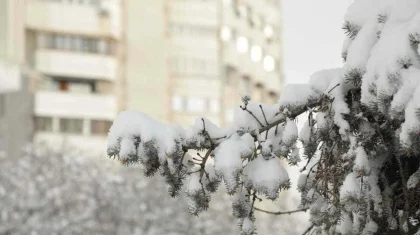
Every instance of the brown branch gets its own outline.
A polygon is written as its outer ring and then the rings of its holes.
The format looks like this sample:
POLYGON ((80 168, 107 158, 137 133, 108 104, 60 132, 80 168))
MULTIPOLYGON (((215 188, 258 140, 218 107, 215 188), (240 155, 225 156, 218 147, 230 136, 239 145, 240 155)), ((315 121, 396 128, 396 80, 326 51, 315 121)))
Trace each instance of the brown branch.
POLYGON ((340 86, 340 83, 337 84, 332 88, 328 91, 328 94, 332 92, 336 87, 340 86))
POLYGON ((289 215, 293 213, 302 212, 306 212, 309 208, 307 207, 300 209, 289 211, 282 211, 274 212, 265 210, 255 207, 253 208, 258 211, 263 212, 274 215, 280 215, 289 214, 289 215))
POLYGON ((243 106, 245 107, 241 106, 240 107, 243 111, 247 111, 259 124, 263 129, 264 127, 264 126, 261 122, 251 111, 247 109, 247 105, 243 106))
POLYGON ((320 97, 320 99, 314 101, 308 104, 309 105, 302 106, 298 108, 293 112, 287 116, 285 115, 281 115, 279 119, 275 121, 270 124, 263 127, 264 128, 259 129, 259 134, 263 133, 263 132, 272 128, 286 121, 287 119, 287 117, 294 119, 295 118, 301 114, 307 111, 307 107, 313 108, 314 107, 321 105, 324 99, 322 99, 326 96, 322 97, 320 97))
POLYGON ((266 123, 266 125, 270 125, 269 124, 267 120, 266 116, 261 104, 259 106, 263 115, 264 119, 266 123))
POLYGON ((314 225, 310 225, 312 226, 308 227, 308 229, 304 231, 305 232, 301 235, 306 235, 307 234, 313 229, 314 225))
MULTIPOLYGON (((307 107, 312 108, 319 106, 326 100, 324 100, 326 96, 321 96, 319 99, 315 100, 304 106, 299 107, 287 116, 283 114, 280 115, 279 119, 278 119, 270 124, 265 126, 260 123, 262 127, 262 128, 258 129, 258 134, 260 134, 271 129, 271 128, 276 127, 287 120, 288 117, 293 119, 294 118, 307 111, 307 107)), ((205 126, 204 119, 202 119, 204 129, 202 133, 210 140, 211 145, 212 145, 210 149, 214 150, 219 144, 220 143, 214 143, 213 140, 205 129, 205 126)), ((194 149, 193 147, 185 146, 182 147, 186 149, 186 150, 190 149, 194 149)), ((252 131, 253 132, 256 130, 252 131)))

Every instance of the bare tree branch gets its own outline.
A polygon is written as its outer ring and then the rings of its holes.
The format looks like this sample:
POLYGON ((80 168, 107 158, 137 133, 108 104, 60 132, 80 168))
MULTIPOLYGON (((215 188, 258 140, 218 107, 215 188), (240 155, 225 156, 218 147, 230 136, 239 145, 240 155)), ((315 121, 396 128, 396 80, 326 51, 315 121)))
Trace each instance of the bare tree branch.
POLYGON ((263 212, 268 214, 277 215, 291 214, 299 212, 306 212, 309 208, 305 207, 307 208, 305 208, 289 211, 282 211, 274 212, 265 210, 255 207, 253 208, 257 211, 263 212))

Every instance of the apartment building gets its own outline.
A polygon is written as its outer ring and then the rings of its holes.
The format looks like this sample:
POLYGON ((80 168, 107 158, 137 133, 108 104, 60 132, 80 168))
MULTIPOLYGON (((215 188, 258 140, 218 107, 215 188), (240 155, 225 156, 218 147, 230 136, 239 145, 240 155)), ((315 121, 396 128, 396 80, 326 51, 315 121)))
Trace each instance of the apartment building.
POLYGON ((0 34, 0 60, 17 65, 20 72, 27 80, 24 86, 31 95, 33 101, 28 115, 32 121, 31 136, 35 142, 46 142, 56 147, 69 147, 88 154, 100 154, 104 152, 108 130, 119 111, 129 109, 143 111, 161 121, 190 125, 197 116, 206 116, 219 125, 225 125, 232 121, 234 107, 239 104, 241 95, 249 93, 255 101, 274 102, 280 93, 282 72, 281 63, 280 6, 274 0, 157 0, 150 1, 136 0, 5 0, 0 2, 0 25, 7 30, 8 34, 0 34))
MULTIPOLYGON (((15 118, 23 116, 11 111, 18 110, 23 107, 28 110, 28 115, 31 121, 30 135, 26 141, 45 142, 56 147, 67 147, 71 148, 75 146, 89 154, 96 154, 103 153, 106 145, 106 136, 110 126, 120 109, 122 72, 121 31, 121 3, 117 0, 5 0, 0 2, 0 24, 5 31, 0 34, 0 64, 6 64, 10 67, 16 67, 18 76, 24 78, 24 82, 14 94, 14 99, 10 93, 2 95, 0 111, 8 107, 4 116, 9 118, 2 123, 2 136, 8 143, 22 142, 15 138, 16 132, 5 127, 11 125, 14 113, 15 118), (18 101, 25 96, 17 96, 24 91, 31 95, 31 107, 18 101)), ((5 69, 0 66, 0 92, 3 85, 7 85, 4 73, 5 69)), ((22 123, 20 128, 23 133, 27 129, 29 124, 22 123)))
POLYGON ((119 1, 81 0, 25 0, 25 17, 26 55, 28 65, 44 75, 39 81, 34 82, 35 99, 34 104, 34 140, 38 142, 47 141, 55 146, 70 147, 76 146, 83 152, 94 154, 102 153, 106 142, 106 136, 112 121, 116 116, 118 112, 121 77, 120 41, 121 37, 120 8, 119 1))
POLYGON ((275 103, 278 99, 281 91, 282 83, 282 65, 281 14, 280 1, 266 0, 259 1, 249 0, 223 0, 221 10, 221 22, 219 30, 220 38, 222 76, 221 77, 224 84, 223 104, 224 114, 222 118, 226 123, 232 120, 233 112, 232 107, 237 106, 240 101, 240 97, 244 94, 249 94, 254 101, 268 103, 275 103))
POLYGON ((241 95, 250 94, 253 100, 272 103, 277 100, 280 92, 282 76, 281 57, 281 16, 278 1, 228 0, 165 0, 145 1, 127 0, 126 57, 127 108, 131 109, 142 110, 161 120, 187 125, 192 123, 197 116, 206 116, 219 125, 225 125, 232 121, 235 106, 239 104, 241 95))

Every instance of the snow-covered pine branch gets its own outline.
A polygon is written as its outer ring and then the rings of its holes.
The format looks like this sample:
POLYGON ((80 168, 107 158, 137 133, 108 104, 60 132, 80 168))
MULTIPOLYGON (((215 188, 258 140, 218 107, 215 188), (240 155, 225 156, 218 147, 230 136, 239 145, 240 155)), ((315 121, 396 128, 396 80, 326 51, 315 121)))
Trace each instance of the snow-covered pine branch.
POLYGON ((114 122, 109 134, 108 155, 119 159, 123 163, 142 163, 148 177, 160 169, 169 186, 170 195, 177 195, 184 184, 190 201, 189 208, 194 215, 207 208, 212 193, 216 191, 219 183, 224 182, 228 193, 233 195, 233 215, 239 219, 243 234, 251 234, 255 232, 254 202, 262 197, 273 200, 277 198, 279 190, 290 188, 287 170, 281 165, 281 159, 288 161, 290 165, 296 165, 302 159, 306 160, 297 186, 302 194, 301 203, 303 208, 309 207, 313 232, 329 234, 420 234, 418 223, 420 211, 419 194, 420 134, 420 57, 418 48, 420 41, 420 0, 399 1, 395 0, 357 0, 349 9, 346 15, 344 28, 347 35, 342 52, 345 63, 342 68, 321 71, 314 74, 307 85, 287 85, 276 105, 255 104, 248 96, 243 97, 241 106, 236 109, 233 124, 224 128, 217 127, 206 118, 198 118, 192 127, 184 129, 176 125, 166 125, 155 121, 145 114, 132 111, 122 112, 114 122), (304 112, 308 119, 298 136, 295 118, 304 112), (300 155, 297 146, 298 137, 302 143, 304 154, 300 155), (192 156, 192 149, 203 153, 192 156))

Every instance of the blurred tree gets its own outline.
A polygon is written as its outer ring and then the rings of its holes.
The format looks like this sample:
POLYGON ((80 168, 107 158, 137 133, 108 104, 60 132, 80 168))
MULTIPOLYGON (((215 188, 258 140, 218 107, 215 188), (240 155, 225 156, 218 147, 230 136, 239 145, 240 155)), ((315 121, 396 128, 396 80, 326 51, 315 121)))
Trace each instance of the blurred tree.
POLYGON ((68 157, 62 153, 43 148, 38 150, 29 149, 24 157, 10 157, 4 156, 0 158, 0 234, 23 234, 138 234, 147 235, 170 234, 228 234, 237 233, 238 229, 232 217, 222 212, 230 209, 230 203, 222 198, 214 200, 214 208, 203 215, 204 220, 189 216, 183 197, 173 198, 166 194, 166 184, 158 178, 148 179, 139 176, 141 170, 137 167, 127 168, 106 168, 102 165, 98 165, 94 159, 89 157, 68 157))

